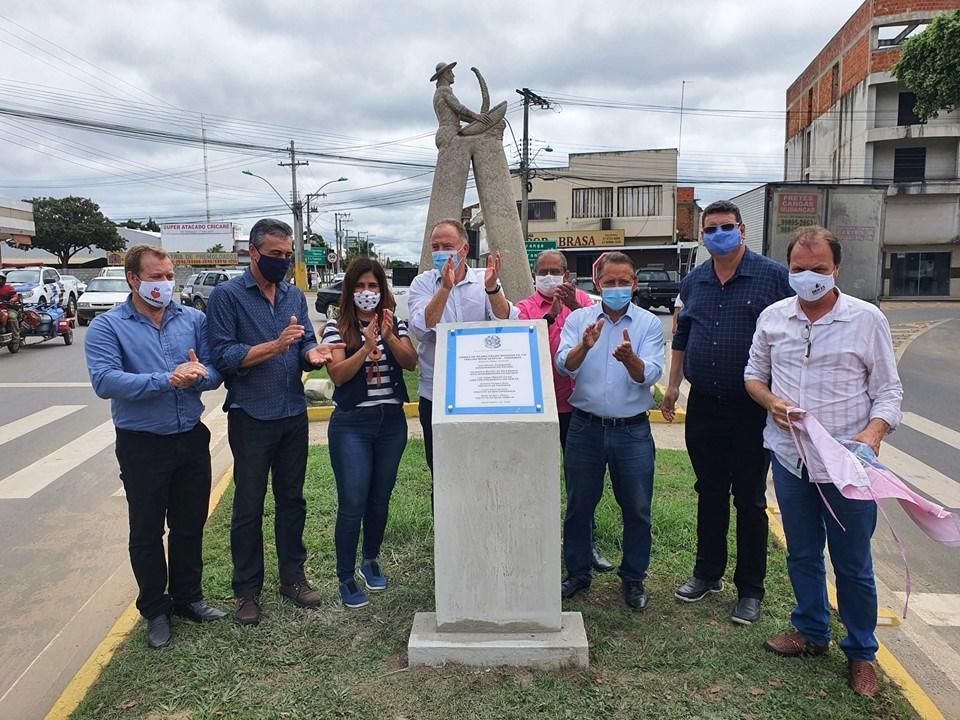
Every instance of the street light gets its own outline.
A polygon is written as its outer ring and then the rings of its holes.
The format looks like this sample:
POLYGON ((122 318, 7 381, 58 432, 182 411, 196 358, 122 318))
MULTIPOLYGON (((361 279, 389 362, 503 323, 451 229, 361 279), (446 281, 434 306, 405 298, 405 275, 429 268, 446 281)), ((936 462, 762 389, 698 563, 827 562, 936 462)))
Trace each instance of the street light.
POLYGON ((281 200, 288 209, 292 212, 292 208, 291 206, 282 195, 269 180, 262 176, 254 173, 248 170, 241 170, 242 174, 258 178, 265 182, 275 193, 281 200))
POLYGON ((329 184, 348 181, 348 178, 342 176, 336 179, 330 180, 322 184, 313 193, 309 193, 305 196, 306 204, 307 232, 308 237, 310 237, 312 233, 311 222, 311 198, 326 197, 325 193, 320 192, 329 184))

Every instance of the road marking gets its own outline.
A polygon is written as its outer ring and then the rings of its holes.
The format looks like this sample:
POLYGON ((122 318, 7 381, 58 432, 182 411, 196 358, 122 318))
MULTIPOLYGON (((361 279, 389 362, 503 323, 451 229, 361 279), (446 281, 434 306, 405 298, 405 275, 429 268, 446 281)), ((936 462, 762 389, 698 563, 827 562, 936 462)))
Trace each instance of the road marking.
POLYGON ((960 449, 960 432, 947 427, 911 412, 903 412, 902 424, 956 449, 960 449))
POLYGON ((35 430, 65 417, 86 407, 86 405, 54 405, 15 421, 0 427, 0 445, 4 444, 35 430))
POLYGON ((893 446, 886 442, 881 449, 880 461, 905 481, 932 498, 936 502, 949 508, 960 508, 960 483, 893 446))
POLYGON ((91 388, 90 382, 45 382, 23 383, 11 382, 9 383, 0 383, 0 389, 19 389, 48 388, 91 388))
POLYGON ((63 446, 37 461, 0 481, 0 499, 25 499, 31 497, 41 490, 112 444, 115 439, 115 431, 113 421, 109 420, 63 446))
MULTIPOLYGON (((927 625, 945 627, 960 627, 960 594, 952 593, 911 593, 909 608, 911 612, 915 612, 927 625)), ((905 598, 905 594, 901 592, 896 592, 897 597, 905 598)))

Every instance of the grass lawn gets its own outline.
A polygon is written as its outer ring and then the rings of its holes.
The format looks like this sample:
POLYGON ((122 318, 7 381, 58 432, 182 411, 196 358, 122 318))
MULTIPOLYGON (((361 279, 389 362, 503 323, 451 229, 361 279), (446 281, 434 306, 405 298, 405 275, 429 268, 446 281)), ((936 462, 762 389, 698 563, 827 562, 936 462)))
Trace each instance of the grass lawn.
MULTIPOLYGON (((403 370, 405 384, 411 401, 416 403, 418 395, 418 375, 416 371, 403 370)), ((308 379, 329 379, 329 375, 326 368, 320 368, 309 373, 308 379)))
MULTIPOLYGON (((651 604, 644 614, 629 613, 621 601, 619 582, 614 574, 601 575, 584 598, 565 603, 564 610, 582 610, 591 646, 589 671, 543 672, 458 668, 407 670, 405 647, 415 610, 433 610, 432 541, 428 475, 421 442, 412 440, 403 459, 382 556, 392 587, 361 610, 346 611, 337 600, 332 536, 337 502, 326 447, 311 447, 308 471, 307 572, 330 601, 318 611, 299 610, 278 597, 270 500, 263 528, 267 537, 267 578, 263 596, 264 618, 259 627, 242 629, 227 621, 202 627, 176 620, 172 646, 160 652, 146 649, 142 624, 132 635, 74 714, 74 718, 148 718, 152 720, 192 720, 220 718, 384 718, 397 719, 516 718, 689 718, 882 719, 915 717, 901 696, 889 684, 873 702, 856 697, 846 686, 844 657, 835 647, 826 658, 782 659, 761 649, 764 638, 787 627, 791 600, 782 551, 772 547, 763 620, 751 627, 735 627, 727 618, 735 595, 731 589, 690 606, 674 600, 672 591, 690 572, 695 544, 693 477, 685 452, 658 451, 654 510, 654 542, 650 578, 651 604)), ((205 544, 205 593, 210 600, 227 608, 230 589, 229 519, 232 495, 228 492, 208 525, 205 544)), ((613 559, 618 557, 619 522, 617 508, 608 488, 599 509, 597 530, 602 550, 613 559)))

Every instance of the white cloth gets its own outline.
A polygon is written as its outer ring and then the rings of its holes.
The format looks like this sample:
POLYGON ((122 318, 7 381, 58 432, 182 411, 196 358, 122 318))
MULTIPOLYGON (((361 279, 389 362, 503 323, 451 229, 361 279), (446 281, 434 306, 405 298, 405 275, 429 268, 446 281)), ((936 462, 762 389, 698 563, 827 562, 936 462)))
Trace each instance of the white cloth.
MULTIPOLYGON (((871 304, 841 293, 831 311, 811 325, 795 297, 787 298, 767 307, 759 317, 744 375, 745 380, 757 380, 768 385, 773 393, 812 414, 831 436, 841 441, 848 440, 865 429, 871 419, 882 419, 893 431, 901 420, 902 386, 898 375, 889 326, 882 312, 871 304)), ((763 445, 775 453, 781 464, 796 475, 801 476, 799 455, 789 431, 781 428, 768 416, 763 445)), ((817 476, 816 481, 830 480, 817 476)))
MULTIPOLYGON (((411 283, 408 300, 409 328, 418 341, 419 377, 419 396, 433 401, 433 379, 436 342, 435 328, 426 326, 425 315, 426 308, 440 286, 440 272, 434 269, 418 274, 411 283)), ((452 288, 443 311, 440 322, 473 322, 497 319, 485 289, 483 270, 467 267, 465 277, 452 288)), ((518 309, 510 303, 509 319, 518 319, 518 309)))

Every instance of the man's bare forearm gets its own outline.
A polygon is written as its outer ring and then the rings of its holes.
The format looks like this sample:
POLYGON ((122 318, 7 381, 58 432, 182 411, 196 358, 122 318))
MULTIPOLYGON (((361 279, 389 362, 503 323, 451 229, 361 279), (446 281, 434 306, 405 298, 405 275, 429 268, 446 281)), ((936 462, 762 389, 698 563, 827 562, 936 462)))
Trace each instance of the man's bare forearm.
POLYGON ((251 367, 259 364, 283 352, 278 342, 275 340, 259 344, 251 347, 240 363, 241 368, 251 367))
POLYGON ((424 313, 424 320, 427 328, 434 329, 441 319, 445 306, 450 294, 450 290, 441 286, 434 295, 426 307, 424 313))

